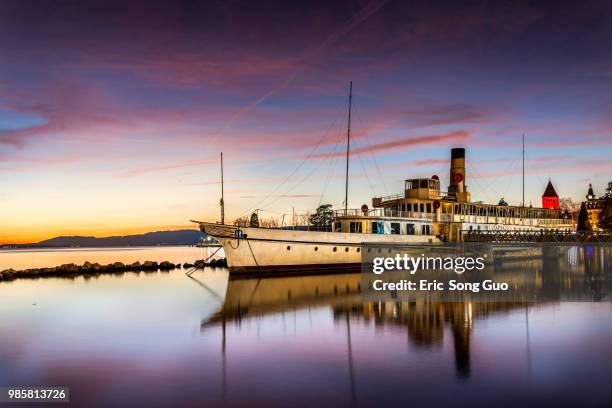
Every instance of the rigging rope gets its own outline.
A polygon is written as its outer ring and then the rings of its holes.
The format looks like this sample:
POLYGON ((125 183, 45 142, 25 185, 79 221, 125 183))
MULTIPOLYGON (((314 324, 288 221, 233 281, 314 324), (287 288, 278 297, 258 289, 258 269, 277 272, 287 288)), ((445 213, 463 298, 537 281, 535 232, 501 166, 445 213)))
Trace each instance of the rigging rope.
POLYGON ((339 139, 336 143, 332 151, 331 158, 329 164, 328 173, 325 180, 324 184, 323 189, 320 196, 318 206, 320 206, 326 193, 329 186, 337 165, 340 156, 335 155, 337 149, 343 144, 342 142, 345 135, 339 131, 337 132, 340 134, 339 139))
POLYGON ((252 212, 255 208, 259 208, 265 202, 275 193, 296 174, 305 163, 313 156, 315 152, 321 145, 328 134, 330 130, 335 124, 340 116, 345 110, 347 108, 340 108, 337 113, 333 122, 332 123, 323 134, 311 151, 309 153, 288 176, 285 177, 282 182, 269 193, 261 200, 256 204, 243 213, 240 217, 247 215, 252 212))
MULTIPOLYGON (((322 165, 325 161, 324 159, 320 159, 315 167, 296 184, 291 187, 281 195, 285 195, 292 191, 296 188, 300 186, 300 185, 314 174, 322 165)), ((339 143, 335 145, 338 147, 339 143)), ((333 152, 332 155, 334 155, 333 152)))
POLYGON ((367 149, 371 156, 377 170, 380 179, 386 194, 389 194, 386 184, 382 175, 379 167, 374 153, 370 143, 368 135, 363 125, 359 111, 355 106, 354 109, 355 111, 366 142, 367 149))
MULTIPOLYGON (((470 170, 470 172, 474 174, 477 177, 472 177, 472 178, 476 184, 480 187, 481 191, 487 196, 487 199, 493 203, 497 200, 491 200, 491 198, 488 194, 487 192, 487 188, 489 188, 493 190, 499 196, 499 192, 497 191, 490 185, 483 187, 478 180, 478 178, 482 178, 481 174, 476 170, 476 166, 470 160, 466 158, 465 163, 466 161, 466 166, 468 166, 470 170)), ((485 182, 483 181, 483 183, 487 183, 485 182)))
MULTIPOLYGON (((363 161, 361 157, 361 154, 357 154, 359 161, 365 176, 368 184, 371 190, 373 195, 376 196, 376 192, 369 177, 368 173, 363 163, 363 161)), ((357 143, 355 142, 354 143, 357 147, 357 143)))

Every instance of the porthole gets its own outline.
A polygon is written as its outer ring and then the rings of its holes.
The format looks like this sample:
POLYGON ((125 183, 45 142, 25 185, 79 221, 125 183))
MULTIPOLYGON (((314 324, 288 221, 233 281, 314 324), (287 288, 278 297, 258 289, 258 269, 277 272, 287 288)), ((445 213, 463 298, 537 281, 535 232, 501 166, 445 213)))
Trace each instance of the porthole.
POLYGON ((318 247, 315 247, 314 250, 317 251, 318 251, 318 247))
POLYGON ((291 246, 287 246, 287 250, 290 250, 291 248, 291 246))
POLYGON ((337 247, 333 247, 333 251, 336 252, 337 251, 337 247))
POLYGON ((380 249, 379 247, 378 252, 381 253, 382 251, 381 247, 380 249))
POLYGON ((345 252, 348 252, 349 251, 349 247, 346 247, 345 250, 345 252))
POLYGON ((360 252, 360 248, 357 248, 357 252, 359 253, 360 252))
POLYGON ((372 252, 371 251, 371 248, 368 248, 368 253, 372 252))

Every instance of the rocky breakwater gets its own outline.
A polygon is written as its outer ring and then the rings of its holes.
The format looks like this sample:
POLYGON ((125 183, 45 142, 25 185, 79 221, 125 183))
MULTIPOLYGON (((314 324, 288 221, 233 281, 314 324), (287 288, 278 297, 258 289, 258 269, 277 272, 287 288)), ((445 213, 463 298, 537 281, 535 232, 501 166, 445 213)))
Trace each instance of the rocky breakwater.
POLYGON ((116 274, 128 272, 138 272, 143 271, 148 272, 152 272, 160 270, 165 271, 181 267, 181 264, 176 264, 166 261, 162 262, 146 261, 142 263, 138 262, 130 264, 125 264, 121 262, 116 262, 104 265, 97 263, 86 262, 81 265, 70 263, 54 267, 44 268, 34 268, 21 270, 5 269, 0 271, 0 281, 8 281, 23 278, 61 277, 92 276, 106 274, 116 274))
POLYGON ((20 270, 8 269, 0 270, 0 281, 8 281, 21 278, 32 279, 46 277, 61 277, 94 276, 106 274, 121 274, 127 272, 142 272, 169 271, 173 269, 181 268, 188 269, 194 268, 199 269, 206 267, 227 267, 226 259, 216 259, 209 262, 197 261, 194 263, 186 263, 182 264, 165 261, 161 262, 149 261, 126 264, 119 262, 103 265, 96 263, 85 262, 81 265, 70 263, 48 268, 36 268, 20 270))

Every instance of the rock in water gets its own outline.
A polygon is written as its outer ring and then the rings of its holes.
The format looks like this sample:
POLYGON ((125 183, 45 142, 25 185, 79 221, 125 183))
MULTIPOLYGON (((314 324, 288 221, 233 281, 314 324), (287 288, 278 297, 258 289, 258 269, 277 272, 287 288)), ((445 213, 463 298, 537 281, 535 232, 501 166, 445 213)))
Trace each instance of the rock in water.
POLYGON ((158 262, 146 261, 142 264, 142 269, 145 270, 154 270, 158 269, 158 262))
POLYGON ((79 272, 79 266, 73 263, 70 263, 68 264, 59 265, 61 266, 57 268, 59 272, 68 273, 75 273, 79 272))

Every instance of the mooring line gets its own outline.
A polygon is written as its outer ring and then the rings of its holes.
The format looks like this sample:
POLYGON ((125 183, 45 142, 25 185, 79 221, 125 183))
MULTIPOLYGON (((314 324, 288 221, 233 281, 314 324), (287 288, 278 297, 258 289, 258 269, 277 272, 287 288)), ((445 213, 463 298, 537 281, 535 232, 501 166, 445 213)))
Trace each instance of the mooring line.
MULTIPOLYGON (((204 264, 208 262, 222 247, 223 246, 220 246, 208 257, 207 258, 202 260, 203 265, 204 264)), ((185 273, 187 276, 191 276, 198 268, 195 266, 193 267, 185 273)))

